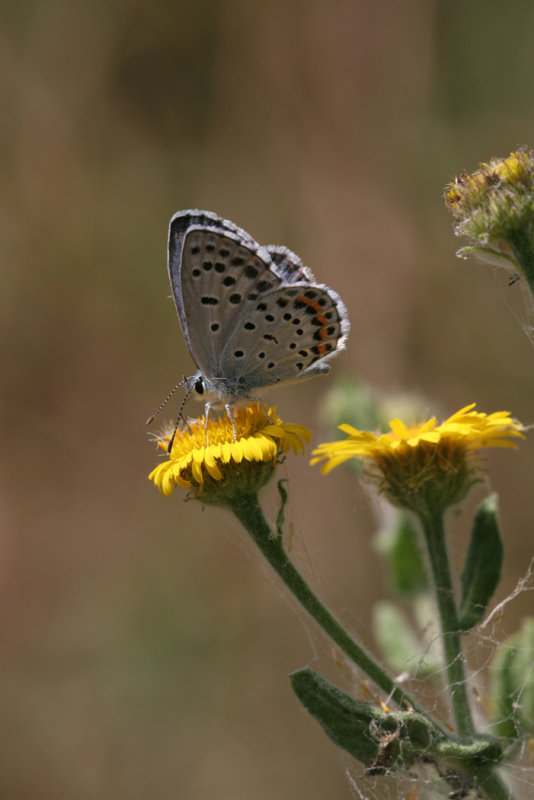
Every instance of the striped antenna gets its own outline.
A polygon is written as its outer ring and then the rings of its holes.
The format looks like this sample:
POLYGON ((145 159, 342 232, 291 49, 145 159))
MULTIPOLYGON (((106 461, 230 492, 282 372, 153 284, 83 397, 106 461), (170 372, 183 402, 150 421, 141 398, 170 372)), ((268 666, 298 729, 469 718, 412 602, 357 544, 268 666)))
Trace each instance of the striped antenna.
MULTIPOLYGON (((147 419, 145 424, 148 426, 162 410, 178 388, 188 383, 187 378, 184 376, 182 380, 171 390, 164 400, 153 414, 147 419)), ((178 423, 181 418, 182 414, 183 408, 188 397, 189 397, 191 390, 188 386, 186 395, 180 409, 180 412, 178 418, 178 423)))
MULTIPOLYGON (((193 386, 184 378, 186 389, 184 397, 182 401, 172 436, 171 437, 167 449, 167 453, 171 455, 172 448, 174 441, 178 428, 180 421, 183 421, 183 409, 193 390, 193 386)), ((189 427, 186 422, 187 427, 189 427)))

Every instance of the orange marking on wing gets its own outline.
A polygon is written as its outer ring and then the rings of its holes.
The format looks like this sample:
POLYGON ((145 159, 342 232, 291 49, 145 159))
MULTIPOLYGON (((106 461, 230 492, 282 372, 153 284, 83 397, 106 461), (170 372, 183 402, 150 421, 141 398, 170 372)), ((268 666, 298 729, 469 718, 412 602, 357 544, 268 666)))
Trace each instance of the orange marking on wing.
POLYGON ((316 319, 322 324, 326 325, 328 320, 322 313, 322 308, 321 304, 317 301, 306 297, 302 295, 296 298, 296 302, 308 306, 318 313, 316 319))
MULTIPOLYGON (((322 313, 322 307, 318 301, 308 298, 303 295, 297 296, 296 302, 308 306, 318 313, 316 315, 313 321, 322 326, 318 331, 317 335, 322 340, 328 339, 328 334, 327 330, 328 320, 326 316, 322 313)), ((324 352, 324 348, 318 348, 320 353, 324 352)))
POLYGON ((297 303, 301 303, 309 306, 318 312, 321 310, 321 305, 316 301, 306 297, 304 295, 300 295, 296 300, 297 303))

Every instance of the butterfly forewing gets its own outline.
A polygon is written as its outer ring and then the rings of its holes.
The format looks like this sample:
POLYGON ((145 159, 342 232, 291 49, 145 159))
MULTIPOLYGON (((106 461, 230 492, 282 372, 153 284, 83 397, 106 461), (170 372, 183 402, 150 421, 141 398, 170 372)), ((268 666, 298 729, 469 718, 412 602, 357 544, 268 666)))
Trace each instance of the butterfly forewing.
POLYGON ((185 328, 191 353, 202 373, 209 379, 224 379, 226 374, 221 364, 226 344, 246 323, 252 305, 263 292, 269 291, 280 285, 281 279, 273 273, 260 255, 261 248, 257 247, 251 242, 245 245, 229 232, 222 233, 212 229, 193 229, 187 232, 184 241, 181 262, 181 290, 185 328))

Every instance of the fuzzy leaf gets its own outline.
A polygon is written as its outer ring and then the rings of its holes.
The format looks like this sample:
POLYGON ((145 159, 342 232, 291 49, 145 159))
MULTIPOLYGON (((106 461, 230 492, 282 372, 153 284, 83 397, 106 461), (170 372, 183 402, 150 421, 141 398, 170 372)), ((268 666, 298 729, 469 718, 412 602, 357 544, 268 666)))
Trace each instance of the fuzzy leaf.
POLYGON ((355 700, 310 669, 304 669, 293 673, 290 677, 292 687, 305 708, 319 723, 331 740, 365 765, 369 774, 380 774, 393 769, 405 762, 410 763, 419 756, 433 752, 440 738, 429 722, 421 715, 414 712, 390 712, 380 706, 355 700))
POLYGON ((357 701, 329 683, 312 670, 304 669, 293 673, 290 677, 292 687, 301 702, 307 710, 320 724, 328 736, 339 746, 365 765, 369 767, 375 762, 379 744, 371 734, 373 717, 371 704, 357 701))

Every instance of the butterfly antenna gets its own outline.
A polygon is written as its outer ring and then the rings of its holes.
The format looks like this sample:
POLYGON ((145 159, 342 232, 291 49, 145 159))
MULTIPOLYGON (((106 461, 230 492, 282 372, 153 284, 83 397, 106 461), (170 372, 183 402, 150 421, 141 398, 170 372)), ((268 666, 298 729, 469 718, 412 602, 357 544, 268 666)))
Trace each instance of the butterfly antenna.
POLYGON ((183 410, 187 401, 191 394, 193 387, 187 383, 186 379, 184 377, 184 382, 186 382, 187 388, 184 397, 182 401, 173 432, 168 444, 167 449, 167 453, 170 454, 172 450, 173 443, 177 432, 180 421, 183 421, 183 410))
MULTIPOLYGON (((161 411, 178 388, 179 388, 188 382, 184 375, 182 380, 171 390, 164 400, 153 414, 147 419, 145 424, 148 426, 155 418, 161 411)), ((181 407, 178 422, 181 417, 185 401, 184 399, 181 407)), ((189 395, 190 391, 188 390, 185 400, 189 395)))

